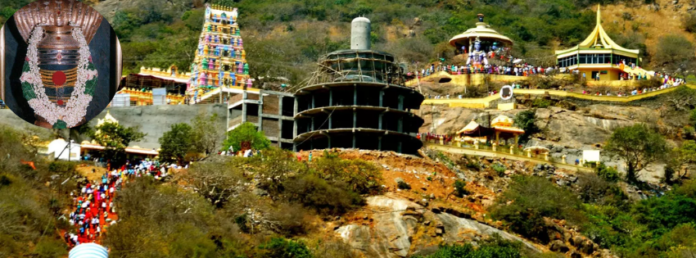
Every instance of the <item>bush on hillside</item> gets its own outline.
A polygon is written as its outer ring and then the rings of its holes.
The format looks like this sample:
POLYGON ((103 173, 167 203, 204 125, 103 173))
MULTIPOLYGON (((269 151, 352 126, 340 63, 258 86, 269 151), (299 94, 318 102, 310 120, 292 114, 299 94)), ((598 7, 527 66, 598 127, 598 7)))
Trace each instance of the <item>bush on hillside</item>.
POLYGON ((399 181, 397 184, 398 189, 405 190, 410 190, 411 188, 411 186, 407 183, 404 181, 399 181))
POLYGON ((578 173, 578 181, 576 187, 578 193, 581 200, 586 203, 591 203, 601 205, 607 205, 624 206, 627 199, 628 199, 626 195, 614 181, 610 181, 598 175, 591 173, 578 173))
POLYGON ((313 162, 312 167, 316 176, 331 182, 343 182, 347 184, 350 190, 360 194, 375 194, 381 192, 381 185, 383 180, 381 170, 373 164, 362 160, 351 160, 339 158, 337 153, 333 153, 328 151, 324 151, 324 155, 313 162))
POLYGON ((346 184, 334 183, 330 183, 325 180, 312 175, 306 175, 301 177, 289 180, 285 185, 286 195, 289 200, 298 202, 307 207, 313 208, 322 214, 339 215, 358 207, 364 203, 363 198, 358 194, 347 189, 346 184))
POLYGON ((521 243, 504 240, 498 235, 494 235, 493 241, 485 242, 476 247, 468 243, 461 245, 443 245, 433 254, 425 256, 417 256, 415 257, 428 258, 517 258, 526 257, 528 256, 523 256, 521 243))
POLYGON ((462 180, 456 180, 454 184, 455 192, 455 194, 456 196, 461 198, 465 196, 465 195, 469 195, 471 193, 465 188, 466 186, 466 182, 462 180))
POLYGON ((506 167, 504 165, 497 163, 496 163, 491 166, 491 167, 497 174, 497 175, 501 177, 505 175, 506 167))
POLYGON ((313 257, 309 249, 303 242, 274 237, 268 242, 258 247, 263 250, 265 254, 264 257, 272 257, 295 258, 309 258, 313 257))
POLYGON ((620 175, 618 171, 614 168, 609 166, 606 166, 602 161, 596 168, 596 172, 599 177, 609 182, 616 182, 620 179, 620 175))
POLYGON ((576 211, 580 206, 580 202, 573 193, 565 189, 559 187, 544 178, 529 176, 518 176, 513 177, 510 185, 497 200, 496 204, 493 208, 491 214, 495 218, 505 221, 509 225, 511 230, 529 238, 533 238, 545 243, 550 241, 549 237, 546 233, 546 226, 543 218, 546 217, 557 219, 565 219, 571 224, 577 224, 583 221, 584 217, 576 211))
POLYGON ((48 169, 51 172, 63 174, 72 174, 74 173, 78 163, 77 162, 67 161, 54 161, 49 164, 48 169))

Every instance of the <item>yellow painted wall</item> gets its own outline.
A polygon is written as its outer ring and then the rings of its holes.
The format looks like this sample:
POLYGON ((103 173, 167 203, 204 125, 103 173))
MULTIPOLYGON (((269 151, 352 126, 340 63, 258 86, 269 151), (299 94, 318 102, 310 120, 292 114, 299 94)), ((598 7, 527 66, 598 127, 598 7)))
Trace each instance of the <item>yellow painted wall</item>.
POLYGON ((590 69, 580 68, 579 70, 578 68, 580 75, 585 74, 585 78, 589 81, 594 81, 594 77, 592 77, 592 72, 595 71, 599 72, 603 71, 607 71, 609 73, 605 74, 600 74, 600 81, 606 81, 619 80, 619 70, 617 69, 590 69))

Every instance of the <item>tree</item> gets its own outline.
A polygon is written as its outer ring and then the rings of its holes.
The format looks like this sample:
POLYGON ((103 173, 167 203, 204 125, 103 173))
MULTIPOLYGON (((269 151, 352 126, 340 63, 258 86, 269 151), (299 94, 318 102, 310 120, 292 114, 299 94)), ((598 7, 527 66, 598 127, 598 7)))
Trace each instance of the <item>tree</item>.
POLYGON ((653 131, 643 124, 634 124, 636 125, 619 128, 612 134, 606 145, 605 149, 611 156, 618 157, 625 161, 628 167, 626 177, 628 181, 634 183, 638 182, 639 171, 654 162, 664 158, 669 149, 665 140, 659 133, 653 131))
POLYGON ((126 127, 119 124, 119 123, 106 121, 102 124, 95 127, 94 130, 89 130, 88 136, 94 140, 100 145, 105 147, 104 157, 110 157, 112 163, 118 164, 125 160, 125 148, 133 141, 138 141, 144 138, 145 133, 140 132, 139 127, 126 127))
POLYGON ((224 129, 216 124, 218 116, 216 113, 210 116, 198 116, 191 121, 192 127, 192 144, 195 151, 209 155, 216 152, 219 148, 221 140, 224 134, 224 129))
POLYGON ((661 37, 657 46, 657 50, 653 61, 655 65, 663 68, 666 72, 683 75, 687 75, 694 66, 696 66, 696 58, 694 55, 696 51, 694 44, 682 36, 678 35, 666 35, 668 36, 661 37))
POLYGON ((683 142, 682 146, 674 149, 673 154, 675 165, 672 169, 675 169, 676 175, 671 176, 675 178, 667 178, 667 174, 665 180, 669 183, 674 180, 678 181, 682 179, 687 173, 688 167, 683 170, 681 168, 685 165, 696 164, 696 141, 692 140, 688 140, 683 142))
POLYGON ((161 147, 159 155, 161 160, 175 160, 179 163, 181 163, 188 152, 193 149, 192 127, 185 123, 172 124, 170 131, 165 132, 159 140, 161 147))
POLYGON ((522 111, 515 116, 515 125, 519 127, 525 131, 524 135, 520 139, 521 142, 526 142, 530 137, 532 135, 540 131, 538 127, 535 124, 536 112, 535 108, 530 110, 522 111))
POLYGON ((270 148, 271 143, 266 137, 263 132, 257 131, 256 126, 247 122, 240 125, 233 130, 227 133, 227 139, 223 143, 223 150, 228 150, 231 146, 234 151, 240 151, 243 142, 249 142, 252 149, 257 150, 261 150, 270 148))

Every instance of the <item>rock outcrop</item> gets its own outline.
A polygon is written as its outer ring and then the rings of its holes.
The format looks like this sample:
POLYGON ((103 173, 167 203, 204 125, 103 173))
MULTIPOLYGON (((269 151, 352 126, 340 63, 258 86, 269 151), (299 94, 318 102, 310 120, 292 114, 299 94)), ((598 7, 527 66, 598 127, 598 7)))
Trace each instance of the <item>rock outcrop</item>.
POLYGON ((440 243, 465 243, 469 242, 475 244, 480 241, 496 234, 504 239, 522 242, 525 247, 533 250, 540 251, 535 245, 519 237, 472 219, 458 217, 443 211, 438 208, 433 208, 436 212, 414 202, 388 194, 379 196, 374 196, 367 198, 367 204, 365 208, 368 212, 372 223, 364 224, 350 223, 342 226, 335 230, 336 234, 343 238, 350 246, 369 257, 408 257, 418 250, 421 254, 427 250, 435 250, 440 243))

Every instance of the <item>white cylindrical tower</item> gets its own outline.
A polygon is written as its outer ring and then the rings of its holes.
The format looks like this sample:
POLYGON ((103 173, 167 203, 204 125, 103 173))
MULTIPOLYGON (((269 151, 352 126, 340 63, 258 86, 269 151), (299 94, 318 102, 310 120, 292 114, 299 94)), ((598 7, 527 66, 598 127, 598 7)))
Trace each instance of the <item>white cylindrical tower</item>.
POLYGON ((87 243, 83 244, 80 244, 71 249, 69 253, 69 258, 108 258, 108 252, 106 248, 100 245, 92 243, 87 243))
POLYGON ((351 49, 356 50, 369 50, 371 47, 370 37, 371 31, 371 24, 370 20, 364 17, 359 17, 352 20, 351 43, 351 49))

